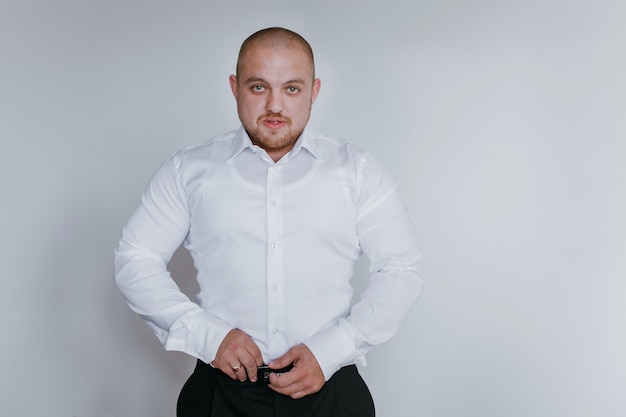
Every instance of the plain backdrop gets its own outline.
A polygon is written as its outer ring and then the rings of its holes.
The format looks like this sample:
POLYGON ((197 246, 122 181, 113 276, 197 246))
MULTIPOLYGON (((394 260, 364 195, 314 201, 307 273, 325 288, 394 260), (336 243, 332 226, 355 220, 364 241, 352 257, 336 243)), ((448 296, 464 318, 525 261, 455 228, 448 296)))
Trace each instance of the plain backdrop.
MULTIPOLYGON (((284 26, 302 33, 314 47, 322 89, 310 122, 317 130, 348 139, 376 156, 397 178, 419 235, 425 261, 426 285, 422 296, 396 337, 368 355, 369 365, 361 370, 374 395, 379 417, 569 417, 626 415, 626 144, 626 1, 517 0, 294 1, 0 0, 0 247, 2 282, 0 290, 0 415, 15 417, 174 417, 176 397, 195 361, 179 352, 165 352, 147 326, 128 309, 112 282, 112 253, 148 179, 159 164, 176 149, 204 141, 239 125, 227 78, 233 72, 238 48, 245 37, 266 26, 284 26)), ((187 255, 181 251, 170 266, 184 289, 194 292, 193 271, 187 255)), ((358 288, 367 279, 361 267, 354 281, 358 288)))

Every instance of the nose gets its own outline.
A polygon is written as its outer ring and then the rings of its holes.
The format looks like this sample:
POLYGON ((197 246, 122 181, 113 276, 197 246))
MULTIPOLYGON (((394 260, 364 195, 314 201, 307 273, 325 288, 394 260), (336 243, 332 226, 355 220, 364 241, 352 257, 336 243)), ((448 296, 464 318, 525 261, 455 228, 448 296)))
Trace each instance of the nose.
POLYGON ((280 113, 283 109, 283 105, 282 98, 279 91, 272 90, 267 96, 266 111, 276 114, 280 113))

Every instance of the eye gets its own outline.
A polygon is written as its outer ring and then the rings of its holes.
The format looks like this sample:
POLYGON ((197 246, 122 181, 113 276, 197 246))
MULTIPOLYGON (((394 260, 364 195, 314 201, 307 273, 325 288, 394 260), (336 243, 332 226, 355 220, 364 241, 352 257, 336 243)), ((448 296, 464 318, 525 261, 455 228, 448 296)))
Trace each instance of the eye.
POLYGON ((287 86, 287 91, 291 94, 295 94, 299 92, 300 90, 299 88, 292 86, 288 87, 287 86))
POLYGON ((261 85, 253 85, 251 88, 252 91, 255 92, 260 92, 264 91, 264 87, 261 85))

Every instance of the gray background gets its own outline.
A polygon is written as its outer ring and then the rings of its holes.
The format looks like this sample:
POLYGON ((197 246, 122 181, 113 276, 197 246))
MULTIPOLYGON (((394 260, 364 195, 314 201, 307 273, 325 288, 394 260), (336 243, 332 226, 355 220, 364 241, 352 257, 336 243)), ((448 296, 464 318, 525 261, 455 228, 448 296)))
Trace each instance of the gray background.
MULTIPOLYGON (((228 1, 90 1, 0 0, 1 266, 0 415, 16 417, 146 417, 173 416, 177 393, 195 362, 181 353, 165 352, 146 326, 126 307, 112 282, 112 251, 152 172, 170 152, 239 126, 227 81, 241 41, 254 30, 273 25, 290 27, 308 38, 316 52, 322 88, 311 122, 318 130, 349 139, 374 154, 397 176, 423 247, 427 283, 423 295, 396 338, 368 355, 370 365, 362 371, 373 392, 380 416, 474 417, 626 416, 626 302, 626 153, 626 1, 420 1, 228 1)), ((183 252, 171 266, 184 288, 193 292, 193 273, 183 252)))

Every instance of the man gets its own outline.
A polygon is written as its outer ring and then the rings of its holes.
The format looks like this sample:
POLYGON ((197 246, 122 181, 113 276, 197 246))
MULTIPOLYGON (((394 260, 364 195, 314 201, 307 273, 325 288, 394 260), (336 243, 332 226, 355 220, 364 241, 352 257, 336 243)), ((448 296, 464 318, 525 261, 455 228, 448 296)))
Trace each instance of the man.
POLYGON ((341 140, 328 137, 306 127, 312 106, 320 90, 320 80, 315 77, 313 53, 308 43, 298 34, 282 28, 268 28, 251 35, 240 48, 236 74, 229 77, 242 128, 199 145, 176 152, 156 172, 143 195, 141 203, 126 226, 115 257, 116 283, 132 309, 145 320, 168 350, 181 350, 199 359, 195 370, 181 391, 177 411, 179 417, 216 416, 374 416, 374 406, 370 394, 354 364, 365 364, 364 353, 392 337, 418 296, 422 284, 420 256, 412 225, 399 198, 395 180, 368 154, 341 140), (165 266, 182 242, 194 258, 200 290, 197 304, 189 300, 173 282, 165 266), (370 259, 370 283, 359 301, 350 309, 353 290, 350 283, 354 265, 363 253, 370 259))

